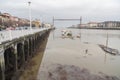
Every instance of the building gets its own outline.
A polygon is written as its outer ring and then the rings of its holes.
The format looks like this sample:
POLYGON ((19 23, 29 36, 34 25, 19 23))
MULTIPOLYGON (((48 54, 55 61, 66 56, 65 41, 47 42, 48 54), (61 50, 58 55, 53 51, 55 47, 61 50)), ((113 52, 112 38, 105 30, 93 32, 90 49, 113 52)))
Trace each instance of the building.
POLYGON ((98 27, 101 28, 103 28, 104 23, 103 22, 99 22, 101 23, 98 23, 98 27))
POLYGON ((110 28, 115 28, 120 27, 120 21, 104 21, 106 22, 102 22, 103 28, 105 27, 110 28))
POLYGON ((23 26, 21 27, 25 26, 29 26, 29 22, 30 22, 28 19, 20 18, 13 16, 8 13, 0 13, 0 28, 5 28, 3 29, 10 27, 15 27, 13 28, 18 27, 23 26))
POLYGON ((88 25, 88 27, 92 28, 93 27, 98 27, 98 22, 89 22, 88 25))
POLYGON ((32 25, 39 28, 41 27, 41 23, 39 19, 38 21, 37 19, 33 21, 32 20, 32 25))
POLYGON ((4 28, 8 27, 9 23, 9 19, 11 15, 7 13, 3 13, 3 15, 1 12, 0 17, 0 24, 1 28, 4 28))
POLYGON ((88 24, 81 24, 80 26, 81 28, 85 28, 89 26, 88 24))

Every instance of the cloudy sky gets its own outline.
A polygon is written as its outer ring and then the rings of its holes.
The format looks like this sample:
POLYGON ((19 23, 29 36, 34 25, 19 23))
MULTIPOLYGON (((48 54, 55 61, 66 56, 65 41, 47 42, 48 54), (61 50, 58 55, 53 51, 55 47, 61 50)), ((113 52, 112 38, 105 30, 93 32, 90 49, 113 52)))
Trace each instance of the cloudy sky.
MULTIPOLYGON (((89 22, 90 21, 94 21, 98 22, 103 21, 108 21, 113 20, 117 21, 119 20, 120 22, 120 0, 29 0, 29 1, 33 2, 31 3, 32 15, 32 19, 39 19, 43 22, 47 22, 52 23, 52 17, 54 16, 56 18, 77 18, 79 19, 81 15, 82 17, 82 22, 85 23, 89 22)), ((29 13, 28 0, 2 0, 0 2, 0 10, 2 13, 7 12, 11 14, 12 15, 24 18, 28 18, 29 20, 28 11, 29 13)), ((63 26, 61 27, 68 26, 69 26, 73 24, 79 24, 79 21, 73 22, 75 21, 67 21, 65 22, 55 22, 56 27, 57 26, 63 26)))

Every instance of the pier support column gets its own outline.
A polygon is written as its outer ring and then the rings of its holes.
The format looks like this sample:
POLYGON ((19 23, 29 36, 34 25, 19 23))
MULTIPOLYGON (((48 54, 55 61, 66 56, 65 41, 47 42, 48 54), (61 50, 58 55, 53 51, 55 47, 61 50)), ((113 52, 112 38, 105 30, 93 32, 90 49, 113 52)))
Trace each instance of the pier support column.
POLYGON ((34 45, 33 38, 31 38, 31 55, 33 58, 34 54, 34 49, 33 51, 34 45))
POLYGON ((26 43, 22 42, 23 45, 21 47, 22 52, 21 50, 22 54, 22 60, 24 66, 25 63, 25 56, 24 45, 26 43))
POLYGON ((35 39, 33 37, 32 42, 32 53, 34 57, 35 51, 35 39))
POLYGON ((22 68, 25 62, 24 50, 24 46, 23 43, 18 43, 17 46, 17 64, 18 62, 17 68, 20 69, 22 68))
POLYGON ((28 45, 28 41, 26 41, 28 40, 24 41, 24 49, 25 61, 28 61, 29 55, 28 51, 29 51, 28 45))
POLYGON ((29 55, 31 59, 32 56, 32 42, 30 37, 29 42, 29 55))
POLYGON ((34 50, 34 55, 35 53, 35 36, 33 42, 34 44, 34 48, 33 46, 34 50))
POLYGON ((15 45, 14 48, 15 49, 14 52, 15 62, 15 66, 14 64, 15 68, 16 73, 18 69, 17 65, 18 67, 17 63, 18 65, 17 60, 18 60, 17 57, 17 45, 15 45))
POLYGON ((5 70, 4 57, 4 49, 2 48, 0 48, 0 80, 5 80, 5 75, 4 72, 5 74, 5 70))

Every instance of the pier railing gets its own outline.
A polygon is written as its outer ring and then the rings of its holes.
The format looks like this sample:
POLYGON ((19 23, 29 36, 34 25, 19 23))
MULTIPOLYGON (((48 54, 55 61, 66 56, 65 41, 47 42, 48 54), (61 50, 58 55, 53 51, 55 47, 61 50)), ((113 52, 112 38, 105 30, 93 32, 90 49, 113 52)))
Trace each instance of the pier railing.
POLYGON ((23 30, 10 30, 0 31, 0 44, 2 44, 2 42, 10 41, 14 39, 22 37, 27 35, 34 34, 34 33, 46 30, 51 29, 49 28, 38 28, 40 29, 35 29, 29 30, 31 29, 23 30))

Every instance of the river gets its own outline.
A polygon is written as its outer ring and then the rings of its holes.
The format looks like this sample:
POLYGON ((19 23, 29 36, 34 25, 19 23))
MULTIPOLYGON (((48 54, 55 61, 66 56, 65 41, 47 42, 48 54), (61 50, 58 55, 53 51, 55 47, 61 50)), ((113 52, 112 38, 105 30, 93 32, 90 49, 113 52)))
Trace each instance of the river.
MULTIPOLYGON (((87 42, 95 44, 101 44, 106 45, 107 35, 108 33, 108 47, 114 48, 119 50, 120 52, 120 44, 119 46, 120 40, 120 30, 103 30, 89 29, 80 29, 82 30, 76 29, 68 29, 72 31, 74 37, 75 36, 79 34, 81 34, 81 40, 79 41, 83 42, 87 42)), ((56 39, 57 37, 61 36, 61 30, 64 30, 62 29, 57 29, 54 34, 56 39)))
MULTIPOLYGON (((120 30, 105 30, 81 29, 68 29, 72 31, 73 35, 74 38, 72 39, 67 38, 63 39, 61 37, 61 32, 63 29, 63 28, 61 29, 57 29, 50 34, 50 35, 46 49, 40 69, 41 75, 39 76, 38 74, 38 80, 40 76, 42 79, 46 80, 45 78, 45 72, 49 72, 49 67, 51 72, 51 70, 50 65, 54 64, 67 65, 71 65, 78 66, 78 67, 87 69, 92 73, 97 73, 95 74, 102 73, 112 76, 117 76, 119 79, 120 77, 120 57, 119 55, 115 56, 105 52, 96 44, 101 44, 106 45, 107 35, 108 33, 108 47, 110 47, 119 50, 120 53, 120 44, 119 46, 120 40, 120 30), (76 38, 77 34, 78 35, 81 34, 81 38, 76 38), (86 54, 85 55, 85 50, 88 49, 88 53, 86 54), (44 74, 42 74, 43 72, 44 74)), ((53 68, 55 68, 54 66, 53 68)), ((50 80, 52 80, 51 78, 50 80)), ((107 80, 106 78, 105 80, 107 80)), ((115 80, 117 80, 116 78, 115 80)))

